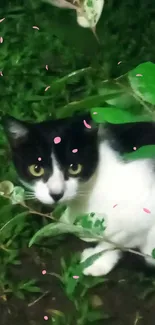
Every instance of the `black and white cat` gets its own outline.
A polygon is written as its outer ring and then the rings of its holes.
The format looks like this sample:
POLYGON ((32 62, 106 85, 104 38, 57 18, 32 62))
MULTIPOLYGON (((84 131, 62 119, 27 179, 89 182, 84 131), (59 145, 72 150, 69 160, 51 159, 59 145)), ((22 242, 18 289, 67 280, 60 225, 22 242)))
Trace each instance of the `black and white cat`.
POLYGON ((125 162, 122 154, 132 152, 134 147, 138 148, 148 144, 155 144, 155 124, 150 122, 136 123, 130 123, 122 125, 114 125, 108 124, 97 126, 93 124, 90 115, 86 115, 54 121, 47 121, 40 123, 32 124, 20 121, 8 116, 3 121, 4 128, 11 146, 13 161, 21 182, 32 190, 36 198, 44 204, 52 204, 56 202, 66 202, 68 206, 66 214, 74 219, 75 216, 85 213, 95 212, 100 217, 104 217, 106 225, 105 235, 114 245, 108 243, 104 241, 97 244, 95 248, 86 249, 82 254, 82 260, 105 249, 104 254, 89 267, 84 270, 84 274, 95 276, 104 275, 110 272, 121 257, 121 251, 114 246, 120 245, 126 247, 138 247, 142 253, 150 255, 146 260, 149 264, 155 264, 151 257, 151 253, 155 246, 155 160, 147 159, 125 162))

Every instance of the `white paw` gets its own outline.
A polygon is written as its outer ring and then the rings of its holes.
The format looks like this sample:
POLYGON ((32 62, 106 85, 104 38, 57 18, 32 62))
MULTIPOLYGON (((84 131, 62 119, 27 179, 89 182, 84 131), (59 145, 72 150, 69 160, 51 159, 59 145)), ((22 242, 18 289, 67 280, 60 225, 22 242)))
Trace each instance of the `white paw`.
MULTIPOLYGON (((99 276, 107 275, 114 267, 118 261, 120 257, 120 252, 117 250, 113 250, 115 251, 111 251, 103 253, 103 255, 96 260, 92 265, 84 269, 83 273, 84 275, 99 276)), ((95 250, 91 248, 86 250, 85 250, 82 255, 82 261, 83 261, 95 253, 94 251, 95 250)))

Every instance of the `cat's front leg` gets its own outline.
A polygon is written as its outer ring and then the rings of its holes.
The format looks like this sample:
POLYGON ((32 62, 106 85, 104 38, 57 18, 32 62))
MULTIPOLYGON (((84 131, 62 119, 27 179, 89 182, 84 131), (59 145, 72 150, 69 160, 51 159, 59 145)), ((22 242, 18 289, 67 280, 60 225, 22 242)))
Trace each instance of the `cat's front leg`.
POLYGON ((83 262, 89 257, 93 255, 102 251, 103 251, 103 253, 97 260, 96 259, 92 265, 84 269, 83 273, 86 275, 96 276, 100 276, 108 274, 115 266, 119 260, 121 256, 121 251, 112 247, 113 246, 107 243, 103 242, 99 244, 94 248, 89 248, 84 250, 81 257, 81 262, 83 262))

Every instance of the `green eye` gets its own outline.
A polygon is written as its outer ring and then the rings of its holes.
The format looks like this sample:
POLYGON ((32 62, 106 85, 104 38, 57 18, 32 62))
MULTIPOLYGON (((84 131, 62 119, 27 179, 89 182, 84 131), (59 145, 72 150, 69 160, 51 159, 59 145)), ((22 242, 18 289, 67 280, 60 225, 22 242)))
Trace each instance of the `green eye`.
POLYGON ((80 164, 71 164, 69 167, 68 172, 70 175, 75 176, 81 173, 82 169, 82 165, 80 164))
POLYGON ((44 168, 43 168, 40 166, 34 164, 34 165, 29 166, 28 169, 30 173, 31 174, 36 177, 39 177, 43 175, 44 173, 44 168))

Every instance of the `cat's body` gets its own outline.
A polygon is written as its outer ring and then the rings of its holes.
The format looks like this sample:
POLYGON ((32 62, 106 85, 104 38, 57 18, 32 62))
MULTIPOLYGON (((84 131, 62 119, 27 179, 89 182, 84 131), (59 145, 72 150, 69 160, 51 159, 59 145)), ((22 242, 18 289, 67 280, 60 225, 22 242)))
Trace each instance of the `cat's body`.
MULTIPOLYGON (((155 125, 152 123, 140 123, 120 125, 108 125, 102 126, 98 129, 94 126, 90 129, 86 128, 83 122, 85 118, 88 124, 91 122, 90 117, 86 117, 55 122, 46 122, 41 125, 30 127, 15 120, 8 119, 5 123, 5 127, 12 147, 13 159, 21 180, 30 184, 35 194, 36 198, 45 204, 50 204, 54 203, 54 197, 61 202, 67 202, 68 208, 66 213, 74 217, 81 214, 94 212, 100 218, 104 217, 105 221, 106 229, 103 236, 103 242, 101 242, 94 248, 90 248, 84 251, 82 255, 82 261, 92 255, 105 249, 105 253, 89 267, 83 271, 86 274, 95 276, 106 274, 113 268, 121 256, 121 251, 115 248, 118 246, 134 248, 132 247, 138 247, 142 253, 150 255, 155 247, 155 161, 150 159, 132 161, 126 162, 123 158, 123 153, 132 152, 134 147, 138 148, 143 145, 151 144, 155 144, 155 125), (44 175, 41 177, 34 177, 28 174, 28 167, 32 164, 38 164, 37 159, 40 158, 39 165, 44 167, 44 175), (53 144, 55 136, 61 136, 61 142, 57 144, 53 144), (104 242, 104 234, 109 241, 115 244, 104 242), (29 154, 29 158, 25 156, 25 162, 23 156, 29 154), (73 175, 73 170, 79 173, 73 175), (75 153, 71 151, 77 149, 75 153), (82 169, 78 169, 80 165, 82 169)), ((153 264, 154 260, 150 257, 147 261, 153 264)))

